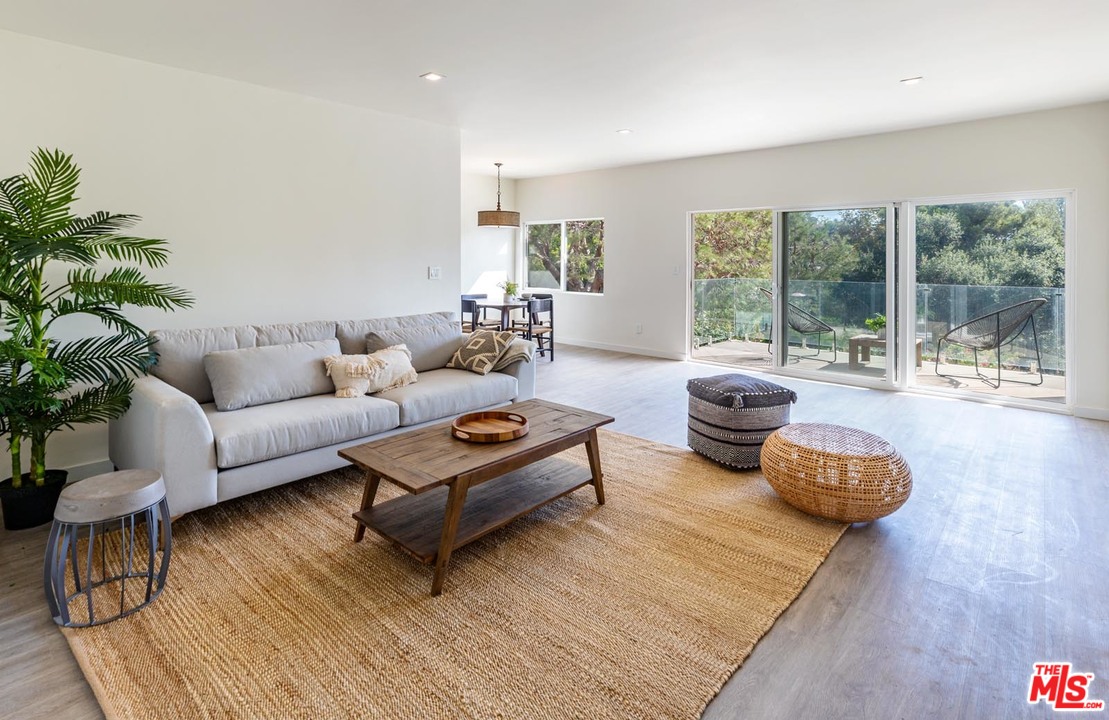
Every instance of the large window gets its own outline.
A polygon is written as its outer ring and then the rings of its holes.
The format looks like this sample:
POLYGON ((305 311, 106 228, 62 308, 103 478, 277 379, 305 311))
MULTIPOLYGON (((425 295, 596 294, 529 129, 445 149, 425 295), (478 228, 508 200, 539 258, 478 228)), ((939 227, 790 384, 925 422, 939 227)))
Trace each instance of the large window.
POLYGON ((531 289, 557 289, 573 292, 601 294, 604 288, 604 219, 580 219, 555 222, 530 223, 525 226, 525 250, 527 266, 527 287, 531 289))

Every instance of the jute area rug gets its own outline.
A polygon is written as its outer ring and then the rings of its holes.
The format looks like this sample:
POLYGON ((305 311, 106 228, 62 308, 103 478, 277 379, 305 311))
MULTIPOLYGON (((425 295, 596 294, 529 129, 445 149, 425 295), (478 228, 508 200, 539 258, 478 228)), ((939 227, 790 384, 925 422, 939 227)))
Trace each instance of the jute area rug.
MULTIPOLYGON (((586 487, 454 553, 443 596, 429 596, 432 571, 373 534, 354 545, 351 512, 360 503, 361 474, 343 469, 185 516, 173 525, 173 554, 167 589, 153 604, 128 618, 99 627, 63 631, 108 718, 696 718, 808 581, 846 527, 808 516, 780 502, 758 471, 732 472, 687 451, 601 430, 607 505, 597 507, 592 488, 586 487)), ((563 455, 586 465, 581 445, 563 455)))

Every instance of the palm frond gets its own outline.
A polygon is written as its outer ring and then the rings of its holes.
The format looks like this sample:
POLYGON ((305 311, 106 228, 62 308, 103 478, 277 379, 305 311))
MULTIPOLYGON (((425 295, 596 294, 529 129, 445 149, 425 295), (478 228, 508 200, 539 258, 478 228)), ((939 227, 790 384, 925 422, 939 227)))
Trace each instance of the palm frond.
POLYGON ((151 283, 136 267, 114 268, 106 273, 100 273, 93 269, 71 270, 68 276, 68 283, 71 291, 82 300, 86 301, 107 303, 119 307, 130 305, 140 307, 154 307, 164 310, 191 307, 193 303, 193 297, 186 291, 171 285, 151 283))
POLYGON ((85 389, 63 399, 59 408, 50 414, 48 420, 50 429, 71 428, 76 424, 101 423, 120 417, 129 409, 131 402, 130 398, 134 382, 129 378, 122 378, 103 385, 85 389))
POLYGON ((143 373, 157 360, 152 348, 152 339, 146 336, 139 338, 117 335, 113 336, 91 337, 60 344, 50 350, 49 357, 66 369, 67 380, 72 382, 105 383, 121 378, 143 373))
POLYGON ((91 315, 99 320, 106 326, 128 337, 137 338, 145 336, 146 332, 123 315, 118 308, 97 302, 90 301, 80 298, 67 296, 54 299, 54 315, 46 324, 48 329, 58 318, 79 314, 91 315))
POLYGON ((125 214, 113 214, 106 211, 98 211, 86 217, 72 217, 70 223, 58 234, 67 236, 85 238, 92 238, 100 236, 120 234, 120 231, 133 227, 141 218, 135 215, 125 214))
POLYGON ((70 206, 76 198, 75 194, 79 183, 80 170, 72 161, 72 156, 58 150, 50 151, 40 148, 33 153, 31 160, 31 171, 24 188, 26 195, 25 200, 31 212, 30 229, 38 236, 49 235, 67 224, 71 218, 70 206))
POLYGON ((5 222, 14 228, 25 228, 29 226, 32 218, 31 210, 26 201, 26 178, 20 174, 0 180, 0 216, 6 216, 5 222))
POLYGON ((168 244, 165 240, 134 237, 115 234, 116 235, 104 235, 90 239, 84 244, 92 251, 98 255, 102 255, 119 262, 127 262, 146 265, 150 267, 160 267, 165 265, 169 257, 168 244))

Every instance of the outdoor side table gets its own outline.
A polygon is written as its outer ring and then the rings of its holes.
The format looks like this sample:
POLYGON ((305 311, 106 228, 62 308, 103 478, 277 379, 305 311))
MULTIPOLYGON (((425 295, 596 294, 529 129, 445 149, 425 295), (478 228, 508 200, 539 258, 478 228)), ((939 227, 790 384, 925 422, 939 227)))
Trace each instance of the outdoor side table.
POLYGON ((125 470, 96 476, 65 486, 58 501, 47 545, 44 567, 44 583, 47 600, 54 622, 65 627, 85 627, 109 622, 137 611, 155 599, 164 587, 171 556, 171 527, 164 482, 160 473, 154 470, 125 470))

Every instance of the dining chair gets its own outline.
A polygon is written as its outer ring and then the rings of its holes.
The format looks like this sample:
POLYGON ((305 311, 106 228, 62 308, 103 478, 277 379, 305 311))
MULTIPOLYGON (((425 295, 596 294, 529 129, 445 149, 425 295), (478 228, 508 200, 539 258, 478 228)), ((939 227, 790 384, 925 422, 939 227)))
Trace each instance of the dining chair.
POLYGON ((548 294, 538 295, 533 294, 529 300, 526 315, 524 321, 515 321, 512 326, 524 338, 532 340, 536 343, 536 354, 541 356, 549 354, 549 358, 553 363, 554 355, 553 337, 554 333, 553 318, 553 296, 548 294))
POLYGON ((463 332, 472 332, 476 329, 483 327, 491 327, 494 323, 491 321, 485 321, 483 317, 479 319, 479 310, 477 307, 477 300, 487 299, 488 294, 461 294, 461 326, 463 332))

